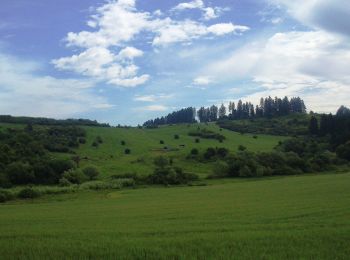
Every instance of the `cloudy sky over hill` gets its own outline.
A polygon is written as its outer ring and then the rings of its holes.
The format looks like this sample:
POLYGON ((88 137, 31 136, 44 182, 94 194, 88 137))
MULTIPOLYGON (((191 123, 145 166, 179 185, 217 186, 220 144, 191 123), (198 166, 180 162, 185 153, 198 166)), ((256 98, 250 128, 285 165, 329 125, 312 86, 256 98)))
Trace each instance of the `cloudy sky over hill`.
POLYGON ((135 0, 104 1, 100 0, 31 0, 1 0, 0 7, 0 114, 39 116, 62 118, 71 117, 84 117, 112 123, 135 124, 186 106, 203 106, 240 99, 256 101, 262 96, 301 96, 310 109, 321 112, 334 112, 340 104, 349 105, 350 91, 350 2, 346 0, 245 0, 218 0, 214 1, 200 0, 189 1, 135 0))

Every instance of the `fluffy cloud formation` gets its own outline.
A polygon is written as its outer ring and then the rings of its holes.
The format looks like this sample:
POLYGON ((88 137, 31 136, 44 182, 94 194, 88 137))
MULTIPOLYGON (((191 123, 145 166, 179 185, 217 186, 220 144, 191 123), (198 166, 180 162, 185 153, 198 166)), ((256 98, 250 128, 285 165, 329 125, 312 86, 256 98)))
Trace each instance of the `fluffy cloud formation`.
MULTIPOLYGON (((134 59, 142 57, 143 51, 139 50, 132 46, 124 47, 126 45, 130 45, 133 40, 143 32, 148 37, 152 37, 151 43, 155 47, 160 47, 175 43, 189 43, 194 40, 207 36, 220 36, 232 33, 238 34, 249 30, 248 26, 236 25, 229 23, 221 23, 208 26, 203 23, 187 19, 183 20, 174 20, 169 17, 162 19, 158 17, 163 14, 157 10, 152 14, 148 12, 142 12, 137 10, 135 0, 121 0, 117 1, 110 1, 104 5, 96 9, 96 14, 92 15, 87 24, 93 31, 84 31, 77 33, 71 32, 67 34, 66 41, 68 47, 74 47, 83 48, 83 51, 70 57, 65 57, 53 60, 53 63, 57 69, 72 71, 82 75, 92 77, 100 81, 105 81, 110 84, 125 87, 134 87, 145 83, 151 77, 147 74, 139 75, 139 67, 135 65, 134 59), (115 53, 117 48, 120 53, 115 53)), ((196 6, 201 6, 206 13, 207 18, 214 18, 216 11, 205 7, 203 1, 196 1, 178 6, 174 9, 188 8, 196 6)))
POLYGON ((108 109, 114 106, 108 103, 105 99, 92 93, 91 90, 93 83, 88 81, 71 79, 59 79, 48 76, 35 76, 41 67, 39 64, 20 60, 6 54, 0 53, 0 110, 2 114, 9 114, 13 115, 64 118, 69 117, 93 110, 100 109, 108 109))
POLYGON ((178 4, 178 5, 173 8, 174 11, 180 11, 188 9, 198 9, 202 11, 203 13, 203 17, 205 20, 209 20, 213 19, 218 18, 223 11, 227 10, 227 8, 215 7, 206 7, 205 3, 201 0, 195 0, 191 2, 186 2, 178 4))
POLYGON ((311 0, 307 1, 301 0, 269 0, 270 3, 280 6, 283 6, 287 8, 287 12, 302 23, 311 27, 317 29, 325 30, 332 33, 337 33, 350 37, 350 24, 349 20, 350 12, 350 2, 346 0, 311 0))
POLYGON ((230 75, 230 79, 245 78, 251 78, 258 85, 263 87, 262 91, 248 97, 256 101, 262 96, 272 95, 270 96, 298 95, 302 96, 310 106, 311 109, 321 112, 334 112, 339 106, 343 104, 347 105, 350 94, 350 77, 347 69, 350 65, 350 46, 345 43, 342 37, 323 31, 319 31, 299 32, 295 32, 277 33, 266 41, 247 45, 236 51, 227 59, 212 64, 205 70, 208 74, 210 72, 219 77, 226 77, 230 75))

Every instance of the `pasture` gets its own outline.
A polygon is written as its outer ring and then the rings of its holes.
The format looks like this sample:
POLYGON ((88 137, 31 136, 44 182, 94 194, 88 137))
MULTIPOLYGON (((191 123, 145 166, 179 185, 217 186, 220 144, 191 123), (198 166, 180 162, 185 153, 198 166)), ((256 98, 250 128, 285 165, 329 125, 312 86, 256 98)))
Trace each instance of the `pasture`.
POLYGON ((154 187, 116 191, 83 192, 43 197, 32 201, 14 201, 0 206, 0 251, 1 259, 84 259, 92 258, 109 259, 290 259, 348 259, 350 252, 350 173, 341 174, 329 173, 330 174, 296 176, 243 180, 221 180, 209 181, 207 186, 178 187, 174 188, 154 187))

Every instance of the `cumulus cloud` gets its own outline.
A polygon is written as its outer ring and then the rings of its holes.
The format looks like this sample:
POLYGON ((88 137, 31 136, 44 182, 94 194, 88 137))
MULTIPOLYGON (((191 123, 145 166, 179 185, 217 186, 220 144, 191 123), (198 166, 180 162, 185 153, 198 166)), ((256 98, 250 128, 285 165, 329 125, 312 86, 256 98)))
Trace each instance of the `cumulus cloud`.
POLYGON ((90 81, 73 79, 59 79, 48 76, 36 76, 42 65, 35 62, 19 60, 15 57, 0 53, 0 113, 13 115, 64 118, 74 116, 78 114, 98 109, 109 109, 113 107, 105 98, 96 95, 91 92, 91 88, 94 86, 94 82, 90 81))
POLYGON ((255 84, 262 86, 263 90, 249 97, 257 101, 261 96, 272 95, 282 96, 287 95, 291 96, 296 95, 300 95, 310 104, 310 108, 322 112, 334 112, 337 107, 343 104, 348 104, 348 98, 350 95, 350 77, 346 68, 350 67, 350 47, 345 45, 342 38, 324 31, 311 31, 305 32, 293 31, 295 32, 277 33, 266 41, 247 45, 238 50, 233 52, 229 58, 210 64, 204 71, 221 78, 229 75, 230 79, 251 78, 255 84))
MULTIPOLYGON (((93 14, 87 24, 91 29, 91 31, 69 32, 65 40, 68 47, 76 47, 83 49, 80 53, 67 57, 63 57, 52 61, 57 69, 72 71, 82 75, 105 81, 110 84, 125 87, 133 87, 144 84, 151 77, 147 74, 139 75, 139 68, 135 63, 134 59, 139 58, 143 56, 143 51, 131 46, 131 42, 142 33, 146 33, 142 36, 152 37, 151 43, 155 47, 160 47, 176 43, 189 43, 192 41, 209 35, 214 36, 220 36, 232 33, 238 34, 247 31, 249 28, 245 26, 228 23, 215 24, 208 26, 201 22, 191 20, 187 19, 183 20, 174 20, 170 17, 160 18, 163 14, 159 9, 153 13, 138 11, 135 0, 120 0, 118 1, 110 1, 95 10, 95 14, 93 14)), ((203 5, 206 16, 213 18, 216 14, 214 9, 204 6, 203 1, 195 1, 182 5, 180 4, 177 9, 194 7, 203 5)))
POLYGON ((214 19, 219 17, 221 13, 227 10, 229 8, 213 7, 207 7, 203 1, 201 0, 193 0, 195 1, 188 2, 184 2, 179 4, 172 9, 174 11, 182 11, 188 9, 198 9, 202 11, 204 20, 209 20, 214 19))

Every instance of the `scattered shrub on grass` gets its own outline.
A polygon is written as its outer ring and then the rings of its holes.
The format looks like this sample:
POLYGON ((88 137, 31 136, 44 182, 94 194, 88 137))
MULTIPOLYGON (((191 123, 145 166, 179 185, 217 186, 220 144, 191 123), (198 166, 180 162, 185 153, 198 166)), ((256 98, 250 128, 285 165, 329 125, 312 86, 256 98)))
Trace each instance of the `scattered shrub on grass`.
POLYGON ((123 139, 121 142, 122 147, 123 146, 127 145, 126 144, 126 143, 123 139))
POLYGON ((245 146, 241 145, 239 145, 238 150, 241 151, 245 151, 247 148, 245 146))
POLYGON ((160 140, 160 144, 164 144, 164 141, 162 140, 160 140))
POLYGON ((259 137, 255 135, 254 134, 253 138, 256 139, 259 137))
POLYGON ((86 143, 86 139, 84 138, 79 138, 78 140, 80 144, 85 144, 86 143))
POLYGON ((175 138, 176 140, 180 138, 178 134, 175 134, 174 136, 174 140, 175 138))
POLYGON ((200 139, 198 138, 196 138, 195 141, 195 143, 200 143, 200 139))
POLYGON ((99 175, 99 172, 97 168, 90 166, 91 167, 87 167, 83 169, 83 173, 86 175, 89 180, 96 180, 98 175, 99 175))
POLYGON ((127 156, 128 155, 131 153, 131 150, 128 148, 126 148, 124 152, 127 156))
POLYGON ((99 136, 97 136, 95 140, 97 143, 102 144, 103 143, 103 139, 99 136))
POLYGON ((92 146, 97 148, 99 145, 99 143, 95 141, 92 143, 92 146))
POLYGON ((32 188, 28 187, 23 189, 18 193, 18 197, 22 199, 31 199, 36 198, 40 196, 40 193, 36 190, 32 188))
POLYGON ((191 155, 198 155, 199 153, 198 149, 194 148, 191 150, 191 155))

